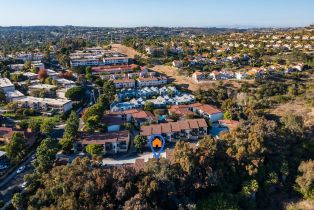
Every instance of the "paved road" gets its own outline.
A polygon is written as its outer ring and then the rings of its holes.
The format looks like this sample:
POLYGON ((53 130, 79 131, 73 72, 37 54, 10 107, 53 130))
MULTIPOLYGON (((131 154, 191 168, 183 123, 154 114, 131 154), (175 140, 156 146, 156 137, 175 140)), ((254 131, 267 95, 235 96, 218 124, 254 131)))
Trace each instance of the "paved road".
MULTIPOLYGON (((16 170, 14 172, 9 175, 3 180, 0 183, 0 189, 2 189, 2 188, 7 186, 9 182, 10 183, 17 175, 19 175, 16 170)), ((35 151, 32 151, 29 155, 27 159, 22 163, 20 164, 18 168, 24 166, 25 166, 25 167, 31 163, 32 159, 32 157, 35 153, 35 151)))

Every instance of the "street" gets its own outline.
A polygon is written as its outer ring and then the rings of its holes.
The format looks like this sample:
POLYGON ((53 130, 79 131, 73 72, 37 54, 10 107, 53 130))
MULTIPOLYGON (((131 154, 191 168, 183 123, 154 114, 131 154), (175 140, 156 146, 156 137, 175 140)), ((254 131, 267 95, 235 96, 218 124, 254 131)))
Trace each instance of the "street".
MULTIPOLYGON (((33 152, 29 153, 27 159, 17 167, 14 172, 8 175, 5 179, 0 182, 0 200, 4 201, 5 202, 5 206, 9 205, 11 202, 12 196, 17 192, 19 192, 23 190, 21 186, 22 185, 24 181, 23 179, 24 175, 32 173, 34 169, 33 165, 31 164, 32 158, 36 151, 31 151, 33 152), (17 173, 17 169, 21 167, 24 166, 26 167, 22 173, 17 173)), ((88 100, 86 102, 83 106, 83 107, 76 111, 79 116, 83 111, 86 108, 94 104, 96 100, 95 97, 95 94, 97 99, 98 95, 94 93, 92 85, 89 86, 85 86, 86 90, 85 94, 88 96, 88 100)), ((62 138, 66 124, 63 123, 58 125, 52 130, 51 137, 58 139, 62 138)), ((80 120, 80 128, 82 127, 83 123, 81 119, 80 120)))
POLYGON ((34 169, 31 163, 32 159, 33 154, 34 156, 35 151, 34 151, 30 153, 28 157, 22 164, 17 167, 14 172, 7 176, 0 184, 0 199, 6 202, 10 201, 10 200, 14 193, 15 193, 20 190, 22 190, 21 186, 24 181, 23 180, 24 175, 32 173, 33 169, 34 169), (25 166, 25 168, 23 172, 19 173, 17 173, 17 168, 24 166, 25 166))

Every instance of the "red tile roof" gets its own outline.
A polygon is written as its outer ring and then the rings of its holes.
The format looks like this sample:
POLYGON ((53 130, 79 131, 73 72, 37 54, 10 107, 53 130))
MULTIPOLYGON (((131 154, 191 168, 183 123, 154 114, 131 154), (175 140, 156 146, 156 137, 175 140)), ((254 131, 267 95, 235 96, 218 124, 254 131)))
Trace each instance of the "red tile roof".
POLYGON ((208 114, 214 114, 222 112, 221 110, 213 106, 206 104, 203 105, 199 107, 197 107, 198 109, 208 114))
POLYGON ((133 168, 137 171, 139 171, 143 169, 145 165, 145 163, 144 159, 136 159, 134 165, 133 163, 133 168))
POLYGON ((205 120, 206 119, 190 119, 188 120, 173 122, 159 124, 155 124, 147 126, 141 126, 141 129, 140 134, 143 136, 150 136, 154 134, 158 134, 174 132, 178 132, 182 130, 187 130, 195 128, 207 128, 208 126, 205 120))
POLYGON ((174 105, 170 107, 169 112, 173 113, 182 114, 187 113, 185 114, 190 114, 189 109, 190 108, 194 108, 204 112, 208 114, 213 114, 222 112, 221 110, 214 106, 206 104, 198 103, 193 103, 195 104, 185 105, 174 105))
POLYGON ((14 130, 12 128, 4 127, 0 127, 0 136, 4 138, 11 138, 13 136, 14 130))
POLYGON ((190 120, 189 123, 188 121, 190 128, 194 129, 199 128, 199 127, 198 123, 196 119, 192 119, 194 120, 190 120))
POLYGON ((169 125, 170 123, 172 132, 177 132, 181 131, 180 127, 178 123, 179 122, 170 122, 169 125))
POLYGON ((115 142, 128 141, 129 137, 129 131, 125 130, 124 131, 112 132, 106 133, 102 133, 98 132, 92 133, 82 132, 81 134, 81 138, 82 138, 81 142, 83 145, 96 144, 100 144, 111 143, 115 142))
POLYGON ((171 125, 168 123, 164 123, 160 124, 162 129, 162 133, 167 133, 171 132, 171 125))

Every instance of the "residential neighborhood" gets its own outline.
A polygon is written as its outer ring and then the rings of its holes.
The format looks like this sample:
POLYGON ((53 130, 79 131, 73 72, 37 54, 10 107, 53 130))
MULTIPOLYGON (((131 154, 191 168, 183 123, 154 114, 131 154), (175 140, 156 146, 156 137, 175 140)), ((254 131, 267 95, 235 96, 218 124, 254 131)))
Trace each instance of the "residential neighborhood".
POLYGON ((214 209, 285 210, 314 209, 314 47, 313 3, 309 1, 301 2, 227 1, 223 2, 203 1, 103 1, 49 2, 32 1, 24 2, 18 0, 2 2, 3 10, 0 14, 0 209, 55 209, 78 210, 82 209, 137 210, 203 210, 214 209))

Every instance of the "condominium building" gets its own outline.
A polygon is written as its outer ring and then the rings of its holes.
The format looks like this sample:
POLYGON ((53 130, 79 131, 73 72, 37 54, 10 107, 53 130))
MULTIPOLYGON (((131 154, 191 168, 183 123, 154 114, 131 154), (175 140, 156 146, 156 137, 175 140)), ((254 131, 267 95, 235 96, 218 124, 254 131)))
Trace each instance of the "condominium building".
POLYGON ((80 136, 81 136, 81 139, 78 144, 79 149, 84 150, 85 150, 86 146, 91 144, 102 145, 103 147, 103 154, 116 154, 122 152, 127 152, 130 140, 130 135, 129 131, 125 130, 122 131, 114 132, 103 133, 97 132, 92 133, 82 132, 80 136))
POLYGON ((117 74, 128 73, 133 72, 133 69, 138 66, 134 64, 130 64, 132 65, 126 65, 108 66, 102 66, 92 67, 92 73, 93 75, 104 74, 108 74, 112 75, 113 74, 117 74))
POLYGON ((40 98, 28 96, 25 97, 20 99, 19 98, 16 102, 22 107, 27 108, 31 108, 38 111, 55 111, 59 113, 63 113, 68 111, 72 109, 72 102, 71 100, 61 99, 44 98, 40 98))
POLYGON ((167 78, 162 76, 161 77, 157 77, 154 76, 146 78, 142 77, 138 78, 137 81, 138 87, 142 87, 155 86, 166 85, 167 83, 167 78))
POLYGON ((152 135, 161 135, 166 138, 165 139, 169 141, 184 140, 196 140, 196 139, 204 137, 208 132, 208 126, 205 120, 206 119, 188 119, 190 120, 185 120, 174 122, 165 123, 148 125, 149 126, 141 126, 140 133, 140 135, 145 137, 148 141, 152 135))
POLYGON ((89 49, 91 50, 80 51, 70 54, 70 59, 71 59, 70 63, 72 67, 85 66, 97 66, 116 65, 128 65, 129 61, 129 58, 122 54, 115 52, 107 50, 99 49, 89 49))
POLYGON ((113 80, 113 82, 116 88, 134 88, 135 86, 135 80, 133 79, 116 79, 118 80, 113 80))

